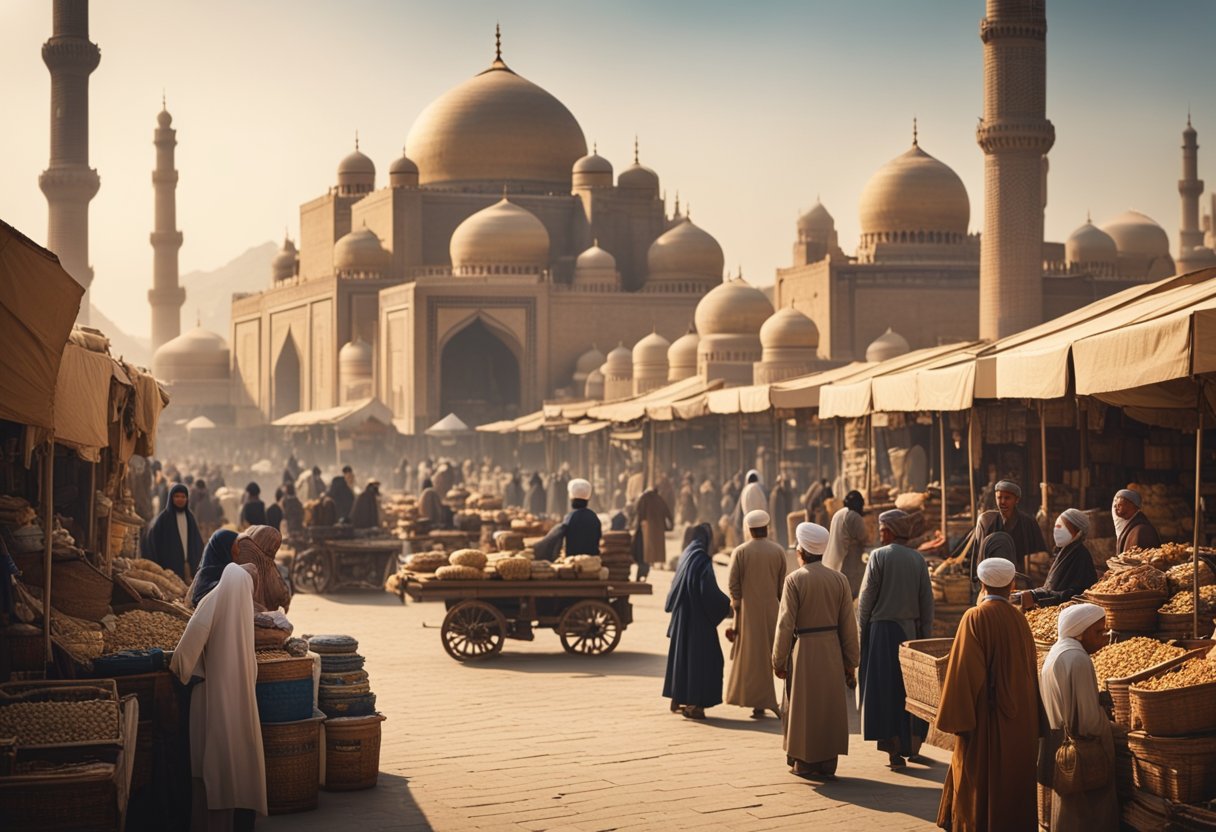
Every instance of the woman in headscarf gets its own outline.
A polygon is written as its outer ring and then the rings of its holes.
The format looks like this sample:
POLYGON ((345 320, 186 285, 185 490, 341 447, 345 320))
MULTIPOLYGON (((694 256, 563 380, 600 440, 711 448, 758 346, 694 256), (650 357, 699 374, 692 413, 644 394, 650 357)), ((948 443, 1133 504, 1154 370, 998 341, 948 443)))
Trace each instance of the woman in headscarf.
POLYGON ((542 477, 535 471, 531 476, 525 502, 528 511, 537 516, 541 516, 545 514, 547 506, 547 498, 542 477))
POLYGON ((151 526, 143 542, 142 551, 143 556, 176 573, 184 580, 189 580, 191 575, 198 569, 203 549, 203 542, 196 519, 188 507, 189 489, 184 484, 176 484, 170 489, 167 504, 151 526))
POLYGON ((260 488, 256 482, 250 482, 244 491, 238 526, 241 529, 256 525, 267 525, 266 507, 260 497, 260 488))
POLYGON ((257 665, 254 651, 253 596, 257 583, 251 572, 234 563, 226 565, 214 590, 202 598, 174 651, 170 669, 182 683, 197 681, 191 692, 189 708, 191 772, 195 782, 191 828, 211 830, 252 830, 255 814, 267 815, 264 754, 255 692, 257 665))
POLYGON ((371 479, 355 501, 351 516, 351 524, 357 529, 375 529, 380 527, 379 496, 379 482, 371 479))
POLYGON ((667 633, 670 640, 663 692, 663 696, 671 699, 671 710, 693 719, 705 719, 705 708, 721 704, 724 661, 716 627, 731 613, 730 599, 717 585, 709 550, 713 532, 709 524, 700 524, 690 533, 691 539, 681 558, 666 601, 665 610, 672 615, 667 633))
POLYGON ((201 563, 189 591, 191 605, 196 607, 205 595, 212 591, 218 583, 225 567, 232 563, 238 534, 230 530, 219 530, 212 535, 203 553, 201 563))
POLYGON ((275 557, 282 540, 280 533, 268 526, 260 525, 249 528, 237 538, 233 561, 238 564, 249 564, 257 567, 259 579, 254 601, 258 611, 272 611, 281 607, 285 612, 289 607, 291 598, 290 592, 278 570, 275 557))
POLYGON ((431 478, 423 479, 422 489, 418 503, 420 517, 428 521, 432 530, 445 528, 445 512, 441 497, 434 487, 431 478))
POLYGON ((355 496, 344 476, 334 476, 326 493, 333 501, 338 519, 349 518, 353 508, 355 496))
POLYGON ((1097 580, 1096 572, 1091 555, 1083 541, 1089 529, 1088 517, 1078 509, 1068 508, 1057 518, 1053 532, 1056 553, 1043 587, 1021 592, 1013 600, 1020 603, 1024 609, 1031 609, 1037 606, 1056 606, 1077 596, 1095 584, 1097 580))

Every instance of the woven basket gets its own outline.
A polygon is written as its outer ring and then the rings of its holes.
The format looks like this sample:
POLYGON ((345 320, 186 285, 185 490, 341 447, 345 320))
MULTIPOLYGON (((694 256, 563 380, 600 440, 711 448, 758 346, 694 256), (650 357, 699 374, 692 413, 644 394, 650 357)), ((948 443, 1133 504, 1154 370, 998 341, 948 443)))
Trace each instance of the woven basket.
POLYGON ((323 717, 313 716, 303 720, 274 724, 263 724, 261 728, 265 760, 268 813, 272 815, 314 810, 317 806, 320 772, 320 728, 323 717))
POLYGON ((114 765, 107 765, 87 774, 76 773, 57 776, 53 774, 22 775, 0 778, 0 816, 4 821, 4 828, 14 830, 39 830, 43 832, 64 832, 83 829, 120 830, 118 781, 121 776, 114 765))
POLYGON ((1107 687, 1112 699, 1115 723, 1129 730, 1132 726, 1129 687, 1135 683, 1152 677, 1193 657, 1203 655, 1207 648, 1198 648, 1175 658, 1168 660, 1131 676, 1107 680, 1107 687))
POLYGON ((378 713, 367 716, 328 719, 325 723, 326 763, 324 789, 331 791, 359 790, 375 787, 378 778, 383 716, 378 713))
POLYGON ((1134 684, 1129 688, 1131 707, 1131 728, 1142 730, 1156 737, 1179 737, 1216 732, 1216 682, 1166 690, 1146 690, 1137 688, 1134 684))
POLYGON ((942 601, 947 604, 969 604, 971 599, 971 581, 969 577, 964 575, 946 575, 948 576, 932 577, 933 588, 940 591, 942 601))
POLYGON ((485 553, 475 549, 461 549, 452 553, 449 557, 449 563, 453 566, 457 566, 470 567, 479 570, 484 568, 488 560, 485 553))
POLYGON ((313 712, 313 687, 311 674, 306 678, 299 678, 268 682, 258 682, 256 686, 256 696, 260 720, 263 724, 272 723, 290 723, 308 718, 313 712))
POLYGON ((1102 607, 1106 614, 1106 628, 1117 632, 1134 633, 1152 633, 1157 628, 1157 609, 1168 599, 1165 592, 1143 591, 1118 595, 1083 593, 1083 598, 1102 607))
MULTIPOLYGON (((1172 639, 1191 638, 1194 620, 1192 613, 1165 613, 1159 612, 1157 616, 1157 634, 1160 639, 1172 639)), ((1198 638, 1206 638, 1212 635, 1214 627, 1213 620, 1200 615, 1198 638)))
POLYGON ((56 743, 25 744, 23 748, 96 748, 106 746, 122 746, 122 716, 117 687, 114 679, 90 679, 86 680, 62 680, 50 681, 44 680, 16 681, 0 684, 0 706, 22 702, 61 702, 68 706, 73 703, 101 700, 115 703, 115 714, 114 735, 112 739, 56 743))
POLYGON ((372 693, 367 693, 361 695, 338 699, 325 699, 319 703, 319 707, 325 715, 332 718, 343 717, 366 716, 375 713, 376 694, 372 693))
POLYGON ((948 663, 948 655, 953 643, 951 638, 904 641, 899 648, 899 659, 904 683, 906 699, 923 706, 921 717, 925 718, 924 713, 931 713, 935 718, 948 663))
MULTIPOLYGON (((55 559, 53 563, 53 576, 51 584, 51 603, 53 608, 62 613, 91 621, 99 621, 111 612, 110 606, 114 588, 112 580, 91 564, 81 559, 55 559)), ((30 589, 37 588, 34 595, 40 599, 43 582, 42 558, 40 553, 35 559, 20 559, 19 565, 23 572, 21 579, 30 589)))
POLYGON ((1204 801, 1216 794, 1216 737, 1169 738, 1153 736, 1141 731, 1132 731, 1128 738, 1133 757, 1133 772, 1136 786, 1158 796, 1180 803, 1192 803, 1204 801))
POLYGON ((259 660, 257 666, 257 683, 266 683, 302 679, 307 679, 311 682, 314 664, 314 660, 309 656, 264 661, 259 660))

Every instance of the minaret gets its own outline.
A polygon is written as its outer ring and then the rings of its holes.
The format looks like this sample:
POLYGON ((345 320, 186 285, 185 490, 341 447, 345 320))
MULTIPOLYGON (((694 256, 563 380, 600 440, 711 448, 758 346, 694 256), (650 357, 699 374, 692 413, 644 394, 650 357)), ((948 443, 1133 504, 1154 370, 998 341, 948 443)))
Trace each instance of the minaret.
POLYGON ((977 141, 985 155, 984 182, 984 226, 981 241, 979 337, 996 339, 1042 322, 1042 283, 1046 156, 1054 142, 1054 128, 1045 116, 1046 90, 1046 35, 1045 0, 987 0, 987 16, 981 21, 980 36, 984 46, 984 113, 977 130, 977 141))
POLYGON ((178 180, 178 173, 175 168, 176 131, 171 127, 172 119, 162 101, 162 110, 157 117, 158 126, 154 133, 157 161, 152 176, 155 195, 154 231, 150 235, 150 242, 154 250, 153 287, 147 294, 152 311, 152 350, 181 334, 180 311, 185 299, 185 289, 179 286, 178 252, 184 236, 176 228, 175 192, 178 180))
POLYGON ((1184 260, 1189 249, 1204 246, 1204 234, 1199 223, 1199 213, 1200 197, 1204 189, 1204 182, 1198 178, 1197 151, 1197 132, 1193 127, 1188 112, 1187 125, 1183 132, 1183 155, 1182 178, 1178 183, 1178 189, 1181 196, 1182 207, 1181 226, 1179 238, 1179 258, 1184 260))
POLYGON ((90 305, 89 287, 94 276, 88 259, 88 206, 99 187, 99 174, 88 166, 88 78, 99 64, 100 50, 88 37, 88 0, 53 0, 53 36, 42 46, 42 57, 51 75, 51 135, 49 167, 40 175, 39 184, 48 201, 48 224, 47 247, 58 256, 62 265, 86 290, 81 302, 78 319, 84 324, 88 321, 90 305))

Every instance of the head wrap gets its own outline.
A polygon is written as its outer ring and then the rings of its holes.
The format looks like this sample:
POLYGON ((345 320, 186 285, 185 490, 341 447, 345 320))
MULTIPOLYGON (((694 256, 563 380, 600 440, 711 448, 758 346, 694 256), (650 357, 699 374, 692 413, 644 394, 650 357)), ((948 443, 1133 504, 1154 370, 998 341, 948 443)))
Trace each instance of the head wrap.
POLYGON ((1086 534, 1089 528, 1089 519, 1086 514, 1075 508, 1070 508, 1061 513, 1060 518, 1067 521, 1076 531, 1078 536, 1086 534))
POLYGON ((980 563, 977 569, 977 574, 981 582, 986 586, 996 588, 1008 587, 1013 581, 1016 573, 1014 564, 1002 557, 990 557, 980 563))
POLYGON ((899 509, 893 509, 881 513, 878 520, 880 528, 887 528, 897 540, 907 540, 911 535, 912 523, 911 516, 899 509))
POLYGON ((746 527, 750 529, 754 529, 767 527, 770 523, 770 515, 765 511, 758 509, 749 512, 745 515, 744 522, 746 527))
POLYGON ((1134 504, 1137 508, 1141 507, 1142 501, 1141 495, 1137 491, 1130 489, 1120 489, 1115 496, 1117 498, 1122 498, 1134 504))
POLYGON ((760 483, 760 474, 756 469, 752 469, 748 471, 745 479, 747 483, 760 483))
POLYGON ((1059 639, 1068 638, 1076 638, 1097 622, 1105 619, 1105 612, 1103 608, 1094 604, 1082 603, 1067 608, 1061 611, 1058 620, 1058 635, 1059 639))
POLYGON ((592 486, 588 480, 580 478, 570 480, 567 486, 568 496, 573 499, 589 500, 592 493, 592 486))
POLYGON ((191 588, 191 602, 196 606, 219 582, 225 567, 232 562, 232 547, 238 536, 236 532, 229 530, 219 530, 212 535, 205 548, 199 568, 191 588))
POLYGON ((845 495, 843 502, 844 506, 852 510, 860 513, 864 507, 864 496, 858 491, 852 490, 845 495))
POLYGON ((796 536, 799 548, 809 554, 822 555, 826 548, 829 537, 829 531, 816 523, 805 522, 798 525, 796 529, 796 536))
POLYGON ((179 509, 175 506, 172 499, 174 495, 180 493, 189 498, 189 488, 183 484, 178 483, 173 485, 173 487, 169 490, 167 504, 163 509, 179 511, 188 511, 188 504, 179 509))
POLYGON ((1005 491, 1013 494, 1019 498, 1023 495, 1019 485, 1009 480, 1001 480, 995 484, 994 491, 997 492, 1005 491))
POLYGON ((237 538, 238 550, 243 556, 240 562, 253 562, 253 556, 257 555, 273 561, 282 541, 281 535, 279 531, 267 525, 256 525, 250 527, 237 538))
POLYGON ((1017 556, 1013 539, 1007 532, 994 532, 984 538, 980 548, 980 560, 991 558, 1002 558, 1012 563, 1017 556))

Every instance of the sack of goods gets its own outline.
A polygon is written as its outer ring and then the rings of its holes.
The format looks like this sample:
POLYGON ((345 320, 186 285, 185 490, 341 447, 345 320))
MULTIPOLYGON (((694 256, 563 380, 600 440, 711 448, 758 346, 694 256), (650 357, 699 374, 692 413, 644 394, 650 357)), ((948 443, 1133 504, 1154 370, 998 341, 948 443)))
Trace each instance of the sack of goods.
POLYGON ((472 567, 477 570, 482 570, 485 566, 487 562, 487 555, 479 550, 473 549, 461 549, 456 551, 452 552, 448 560, 451 565, 456 566, 472 567))
POLYGON ((322 670, 318 692, 318 708, 329 718, 374 715, 376 698, 370 687, 368 675, 364 669, 364 658, 357 652, 358 641, 347 635, 317 635, 309 638, 309 649, 321 656, 322 670))
POLYGON ((406 560, 406 568, 410 571, 422 573, 432 573, 438 568, 449 563, 446 553, 435 551, 414 553, 406 560))
POLYGON ((557 577, 552 562, 542 560, 534 560, 530 562, 531 580, 551 580, 557 577))
POLYGON ((482 580, 485 576, 483 567, 477 567, 458 565, 450 565, 438 568, 435 573, 435 578, 439 580, 482 580))
POLYGON ((505 581, 518 581, 530 579, 532 574, 532 561, 523 557, 508 557, 498 559, 494 565, 498 575, 505 581))
POLYGON ((616 581, 628 580, 633 561, 631 534, 627 531, 609 531, 604 533, 601 543, 600 557, 603 566, 609 570, 609 579, 616 581))

